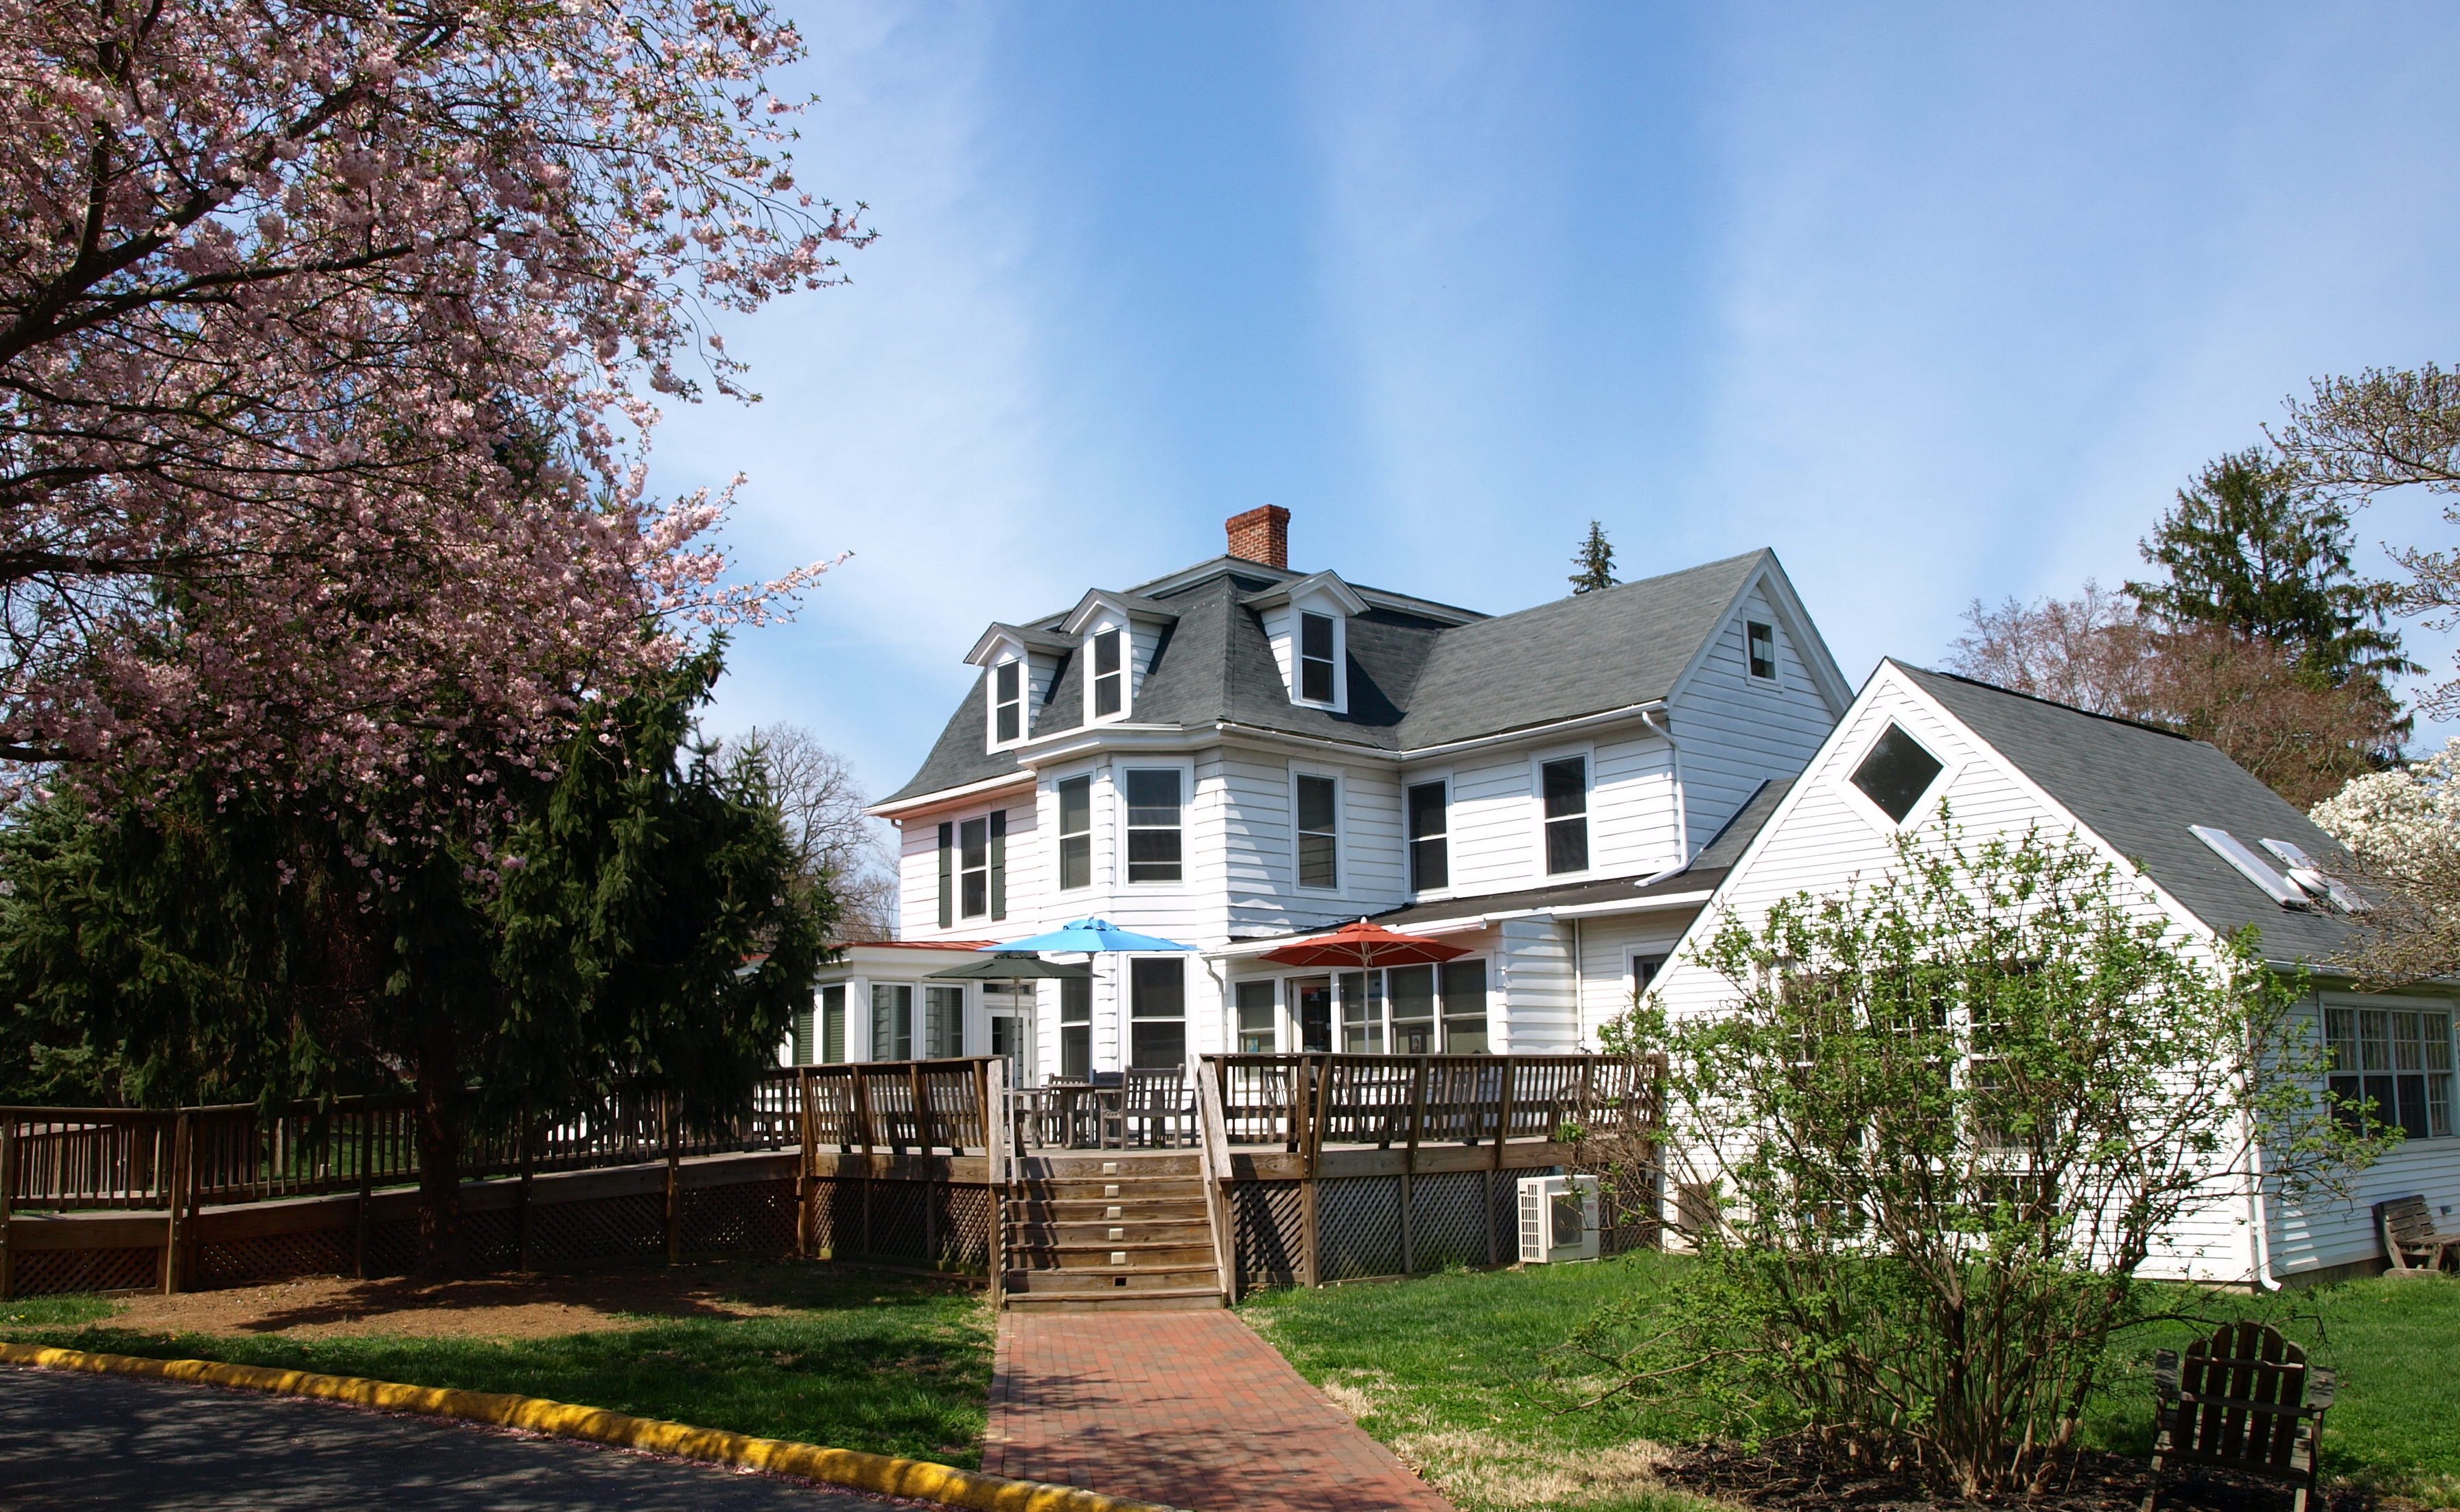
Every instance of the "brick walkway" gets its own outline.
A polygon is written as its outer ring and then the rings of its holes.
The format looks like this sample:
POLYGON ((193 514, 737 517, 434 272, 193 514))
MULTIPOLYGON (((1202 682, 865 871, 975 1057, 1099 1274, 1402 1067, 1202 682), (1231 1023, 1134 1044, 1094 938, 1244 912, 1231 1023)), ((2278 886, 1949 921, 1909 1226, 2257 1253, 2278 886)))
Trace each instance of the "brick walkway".
POLYGON ((1273 1348, 1227 1310, 1079 1313, 1001 1313, 984 1461, 986 1471, 1013 1478, 1050 1481, 1205 1512, 1453 1512, 1448 1502, 1304 1380, 1273 1348))

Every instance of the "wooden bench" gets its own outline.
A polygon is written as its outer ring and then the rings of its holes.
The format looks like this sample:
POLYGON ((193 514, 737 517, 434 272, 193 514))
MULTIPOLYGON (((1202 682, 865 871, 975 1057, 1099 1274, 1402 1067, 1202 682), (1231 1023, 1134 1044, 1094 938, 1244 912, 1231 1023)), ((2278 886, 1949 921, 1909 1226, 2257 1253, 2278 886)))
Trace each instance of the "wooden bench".
POLYGON ((2286 1480, 2296 1484, 2293 1512, 2306 1512, 2309 1497, 2318 1487, 2317 1459, 2322 1418, 2334 1396, 2333 1373, 2308 1365, 2303 1350, 2269 1326, 2241 1321, 2190 1345, 2183 1356, 2166 1349, 2156 1355, 2156 1439, 2144 1512, 2153 1512, 2165 1467, 2172 1462, 2199 1464, 2286 1480))
POLYGON ((2390 1274, 2417 1274, 2439 1271, 2448 1258, 2460 1253, 2460 1232, 2439 1230, 2434 1213, 2421 1194, 2375 1203, 2374 1214, 2390 1274))

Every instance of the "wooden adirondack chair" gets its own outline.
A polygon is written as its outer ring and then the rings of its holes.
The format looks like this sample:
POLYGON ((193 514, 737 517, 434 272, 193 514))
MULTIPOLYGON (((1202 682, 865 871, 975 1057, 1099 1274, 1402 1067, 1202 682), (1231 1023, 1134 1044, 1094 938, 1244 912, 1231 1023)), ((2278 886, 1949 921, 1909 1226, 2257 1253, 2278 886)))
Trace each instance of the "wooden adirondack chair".
POLYGON ((2440 1270, 2448 1258, 2460 1253, 2460 1232, 2441 1230, 2424 1196, 2416 1195, 2376 1203, 2374 1210, 2379 1233, 2391 1274, 2429 1273, 2440 1270))
POLYGON ((2285 1480, 2295 1483, 2294 1512, 2307 1512, 2310 1494, 2318 1490, 2318 1449, 2323 1416, 2336 1390, 2332 1372, 2308 1366, 2303 1350, 2267 1325, 2241 1321, 2190 1345, 2183 1357, 2165 1350, 2156 1354, 2156 1437, 2152 1482, 2142 1512, 2153 1512, 2165 1467, 2172 1462, 2202 1464, 2285 1480))

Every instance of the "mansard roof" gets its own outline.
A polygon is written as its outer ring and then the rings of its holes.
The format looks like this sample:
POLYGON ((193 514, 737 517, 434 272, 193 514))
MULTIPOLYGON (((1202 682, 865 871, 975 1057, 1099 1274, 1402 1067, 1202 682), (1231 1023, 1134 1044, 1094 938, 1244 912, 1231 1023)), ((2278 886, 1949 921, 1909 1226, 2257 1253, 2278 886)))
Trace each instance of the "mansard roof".
MULTIPOLYGON (((1316 576, 1224 557, 1106 598, 1150 607, 1155 620, 1170 615, 1131 708, 1129 724, 1198 728, 1229 725, 1403 754, 1652 703, 1672 692, 1762 568, 1783 581, 1772 551, 1762 550, 1490 618, 1453 606, 1347 584, 1366 607, 1347 621, 1347 709, 1340 712, 1291 703, 1258 610, 1243 602, 1316 576)), ((1014 751, 986 752, 982 687, 978 679, 916 776, 882 803, 969 785, 1020 769, 1014 751)), ((1083 725, 1083 659, 1071 646, 1029 726, 1035 740, 1083 725)), ((1095 594, 1069 611, 1020 622, 1021 631, 1052 638, 1095 594)), ((1825 658, 1807 624, 1793 628, 1807 657, 1825 658)))

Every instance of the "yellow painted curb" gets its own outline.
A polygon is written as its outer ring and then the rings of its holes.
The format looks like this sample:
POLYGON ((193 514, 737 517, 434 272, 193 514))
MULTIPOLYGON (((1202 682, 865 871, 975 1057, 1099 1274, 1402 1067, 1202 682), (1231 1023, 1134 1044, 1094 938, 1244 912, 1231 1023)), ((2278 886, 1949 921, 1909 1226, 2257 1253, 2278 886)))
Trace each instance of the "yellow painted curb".
POLYGON ((369 1379, 196 1360, 164 1360, 0 1342, 0 1363, 160 1378, 331 1400, 391 1412, 454 1418, 809 1480, 816 1482, 989 1512, 1174 1512, 1168 1507, 1054 1484, 1010 1480, 927 1462, 735 1434, 520 1395, 421 1387, 369 1379))

